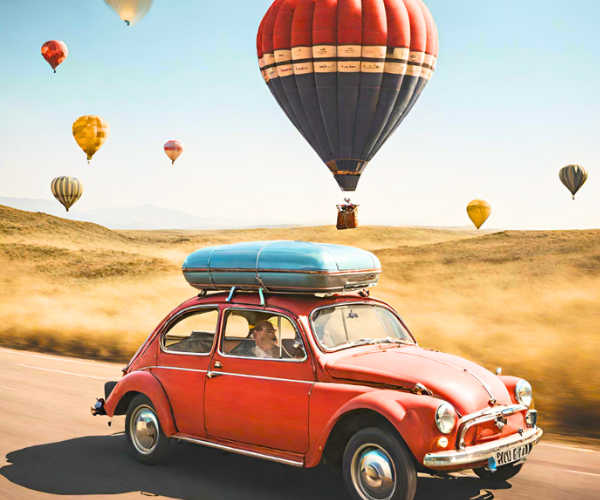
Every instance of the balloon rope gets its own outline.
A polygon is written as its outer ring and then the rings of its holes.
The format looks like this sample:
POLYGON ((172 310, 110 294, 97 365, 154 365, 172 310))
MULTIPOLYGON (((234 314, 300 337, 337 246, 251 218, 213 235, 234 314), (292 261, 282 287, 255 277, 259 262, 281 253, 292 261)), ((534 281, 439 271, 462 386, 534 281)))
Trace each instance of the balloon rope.
POLYGON ((340 190, 342 193, 344 201, 348 204, 352 203, 351 202, 349 196, 347 199, 346 196, 346 192, 341 186, 337 186, 341 189, 340 190))

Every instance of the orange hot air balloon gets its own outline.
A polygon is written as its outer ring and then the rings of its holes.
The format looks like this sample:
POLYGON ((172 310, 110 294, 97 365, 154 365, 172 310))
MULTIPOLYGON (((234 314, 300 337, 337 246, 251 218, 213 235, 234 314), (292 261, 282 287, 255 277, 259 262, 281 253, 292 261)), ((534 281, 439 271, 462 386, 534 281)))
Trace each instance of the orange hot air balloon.
POLYGON ((77 143, 87 155, 88 165, 94 155, 106 141, 110 134, 110 128, 108 122, 99 116, 93 115, 86 115, 78 118, 73 124, 72 129, 73 135, 77 143))
POLYGON ((168 157, 172 160, 172 165, 176 161, 183 151, 183 147, 180 141, 175 140, 171 140, 164 144, 164 150, 168 157))
POLYGON ((492 213, 492 209, 490 204, 483 200, 477 199, 470 202, 467 207, 467 212, 469 217, 478 230, 486 221, 492 213))
POLYGON ((68 55, 68 49, 65 43, 61 41, 52 40, 43 44, 41 49, 41 53, 44 58, 56 73, 56 69, 61 63, 65 61, 68 55))

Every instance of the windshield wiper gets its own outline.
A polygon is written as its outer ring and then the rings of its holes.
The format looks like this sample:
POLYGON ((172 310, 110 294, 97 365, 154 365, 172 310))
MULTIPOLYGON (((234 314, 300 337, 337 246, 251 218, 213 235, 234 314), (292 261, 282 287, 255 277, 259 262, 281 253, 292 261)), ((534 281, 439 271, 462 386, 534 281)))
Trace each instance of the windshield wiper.
POLYGON ((337 346, 338 348, 344 346, 353 347, 357 346, 370 345, 374 345, 384 343, 396 344, 409 345, 414 345, 413 343, 400 339, 396 339, 388 337, 380 339, 376 339, 362 338, 358 340, 345 343, 337 346))
POLYGON ((413 345, 413 343, 402 339, 388 337, 385 338, 376 340, 374 343, 397 343, 405 345, 413 345))
POLYGON ((360 340, 349 342, 345 345, 354 346, 367 345, 376 343, 376 341, 372 339, 365 338, 361 338, 360 340))

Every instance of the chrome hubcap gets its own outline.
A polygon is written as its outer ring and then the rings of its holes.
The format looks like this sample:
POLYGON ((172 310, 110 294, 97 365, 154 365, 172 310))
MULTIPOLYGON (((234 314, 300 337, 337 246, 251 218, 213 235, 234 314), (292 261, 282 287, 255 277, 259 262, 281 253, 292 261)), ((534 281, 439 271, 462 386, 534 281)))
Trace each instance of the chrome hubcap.
POLYGON ((396 475, 393 461, 385 450, 379 446, 374 444, 365 444, 356 451, 352 460, 351 473, 354 486, 362 498, 366 500, 386 500, 392 497, 395 491, 396 483, 396 475))
POLYGON ((138 452, 144 455, 151 454, 158 442, 159 434, 159 426, 157 417, 153 410, 147 406, 139 406, 133 414, 130 422, 131 436, 134 446, 138 452))

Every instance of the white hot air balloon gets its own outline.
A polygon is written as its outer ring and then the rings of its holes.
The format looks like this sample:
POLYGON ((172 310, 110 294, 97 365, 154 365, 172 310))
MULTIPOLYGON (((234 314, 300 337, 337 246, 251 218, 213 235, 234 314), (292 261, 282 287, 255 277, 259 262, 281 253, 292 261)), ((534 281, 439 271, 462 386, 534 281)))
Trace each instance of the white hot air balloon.
POLYGON ((110 6, 128 26, 133 25, 144 17, 148 12, 152 4, 152 0, 104 0, 106 4, 110 6))
POLYGON ((176 161, 183 151, 183 146, 179 141, 175 140, 171 140, 164 144, 164 150, 168 157, 172 160, 172 165, 176 161))

